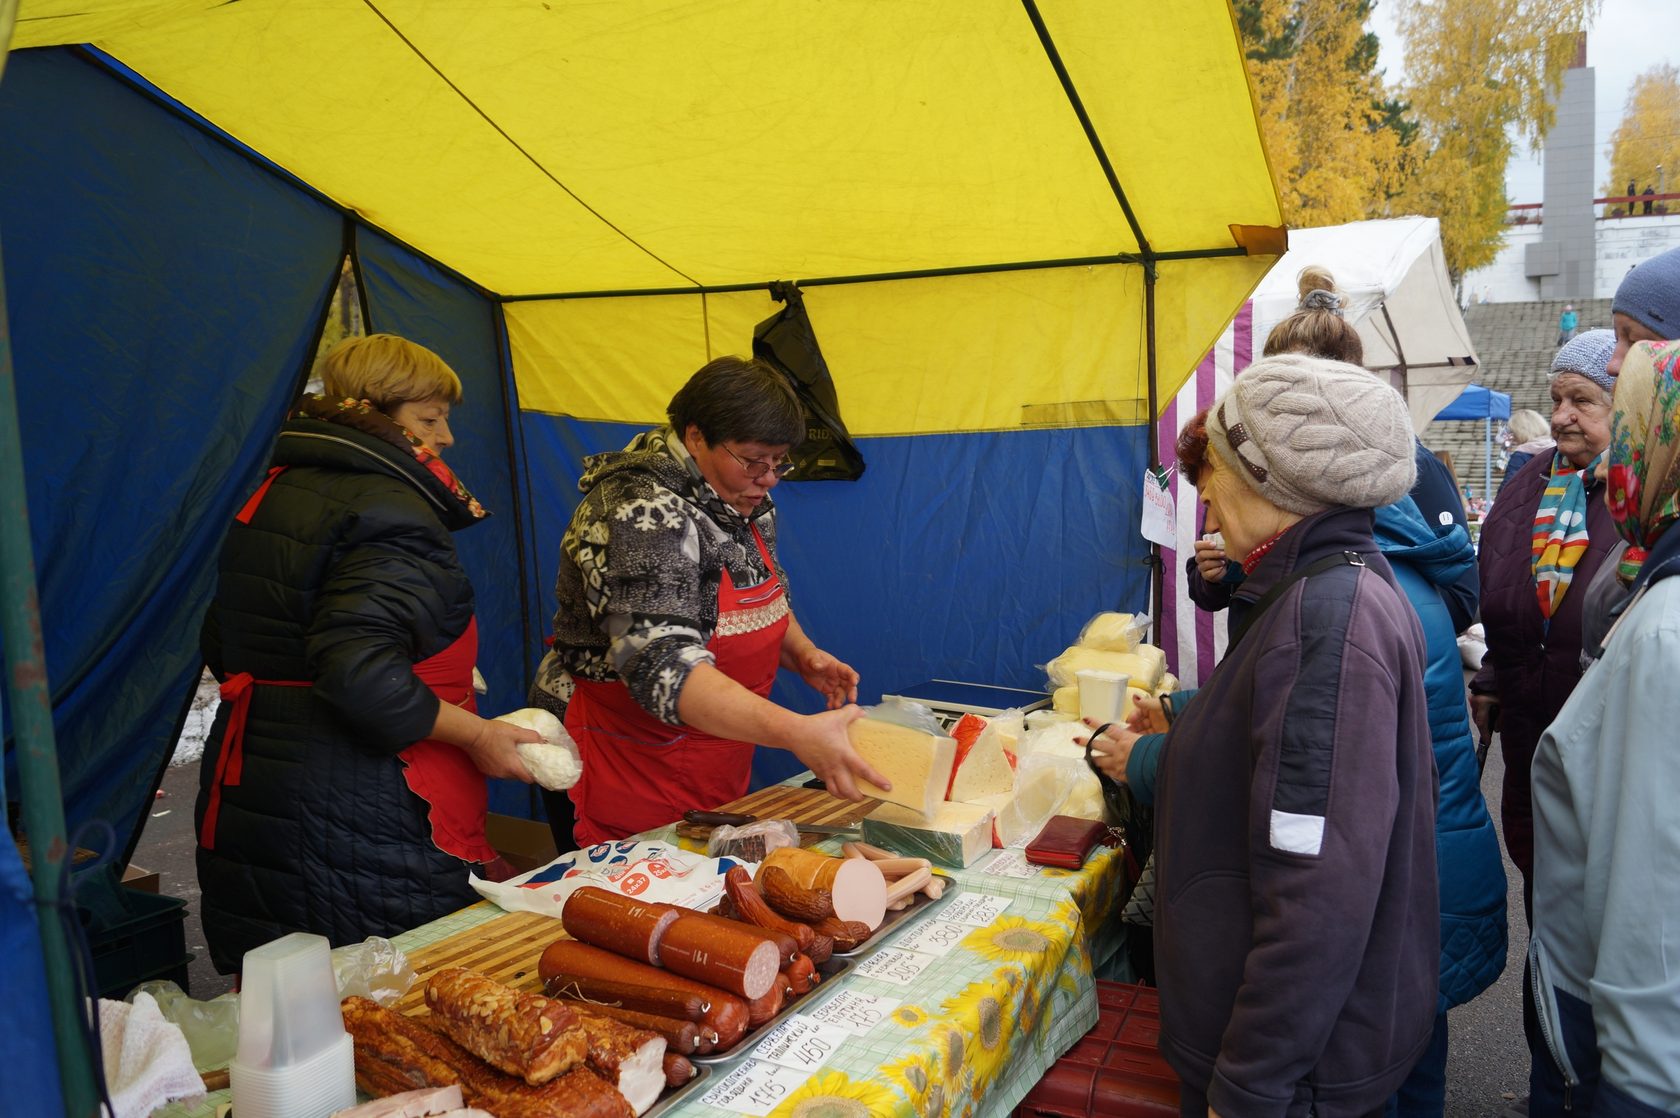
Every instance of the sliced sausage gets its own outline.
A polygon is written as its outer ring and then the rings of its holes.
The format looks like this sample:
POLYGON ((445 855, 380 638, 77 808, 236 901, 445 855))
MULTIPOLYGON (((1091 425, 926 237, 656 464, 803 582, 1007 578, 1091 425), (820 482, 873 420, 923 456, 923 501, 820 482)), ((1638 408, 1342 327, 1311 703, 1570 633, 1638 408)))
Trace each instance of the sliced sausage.
POLYGON ((659 950, 661 964, 664 969, 700 982, 723 988, 750 1000, 762 997, 775 983, 783 959, 777 945, 762 929, 693 912, 680 917, 664 931, 659 950))
POLYGON ((561 919, 567 934, 580 941, 604 948, 651 965, 660 965, 659 948, 661 937, 682 911, 674 906, 640 901, 595 886, 581 886, 569 896, 562 910, 561 919))

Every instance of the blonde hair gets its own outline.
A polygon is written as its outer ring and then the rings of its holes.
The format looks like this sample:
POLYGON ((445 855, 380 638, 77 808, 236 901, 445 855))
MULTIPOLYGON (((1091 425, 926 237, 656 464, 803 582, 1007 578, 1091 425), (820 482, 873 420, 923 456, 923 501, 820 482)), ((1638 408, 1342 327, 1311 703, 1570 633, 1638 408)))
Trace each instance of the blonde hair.
POLYGON ((1264 356, 1294 353, 1363 365, 1363 345, 1355 328, 1343 318, 1341 310, 1344 301, 1337 292, 1333 275, 1321 266, 1309 265, 1298 274, 1298 303, 1297 310, 1277 324, 1269 334, 1263 349, 1264 356))
POLYGON ((321 361, 319 372, 327 397, 334 399, 351 398, 366 401, 387 414, 400 404, 439 399, 454 405, 462 400, 462 386, 458 376, 434 351, 395 335, 377 334, 348 338, 334 346, 321 361))
POLYGON ((1520 409, 1513 413, 1507 425, 1515 441, 1519 445, 1549 436, 1551 432, 1551 425, 1547 419, 1532 409, 1520 409))

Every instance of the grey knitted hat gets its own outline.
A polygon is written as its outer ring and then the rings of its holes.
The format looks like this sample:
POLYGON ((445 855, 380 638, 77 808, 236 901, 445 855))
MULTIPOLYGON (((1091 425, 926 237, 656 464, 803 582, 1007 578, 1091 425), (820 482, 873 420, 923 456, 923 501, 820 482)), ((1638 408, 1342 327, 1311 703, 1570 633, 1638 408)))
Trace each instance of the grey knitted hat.
POLYGON ((1613 300, 1612 312, 1625 314, 1641 323, 1664 339, 1680 339, 1680 247, 1665 252, 1642 263, 1629 272, 1619 285, 1613 300))
POLYGON ((1405 496, 1415 483, 1414 435, 1407 406, 1400 394, 1366 370, 1350 364, 1295 354, 1265 358, 1249 366, 1213 405, 1207 423, 1208 440, 1221 459, 1276 507, 1306 515, 1339 506, 1372 508, 1390 504, 1405 496))
POLYGON ((1614 331, 1607 329, 1593 329, 1578 334, 1559 349, 1551 365, 1550 376, 1555 377, 1561 373, 1572 372, 1590 379, 1608 392, 1614 392, 1616 380, 1606 370, 1616 344, 1614 331))

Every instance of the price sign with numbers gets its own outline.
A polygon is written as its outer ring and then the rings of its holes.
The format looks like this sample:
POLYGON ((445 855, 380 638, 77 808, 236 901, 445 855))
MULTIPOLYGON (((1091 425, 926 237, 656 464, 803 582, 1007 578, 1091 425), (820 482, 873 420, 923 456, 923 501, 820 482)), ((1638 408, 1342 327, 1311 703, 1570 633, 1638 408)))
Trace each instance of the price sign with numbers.
POLYGON ((1010 899, 989 894, 964 892, 948 904, 940 914, 942 919, 977 927, 988 926, 1010 906, 1010 899))
POLYGON ((841 1028, 854 1035, 865 1035, 882 1022, 901 1004, 899 1000, 843 988, 821 1006, 811 1011, 809 1015, 815 1020, 841 1028))
POLYGON ((759 1060, 748 1060, 701 1097, 701 1102, 714 1108, 762 1118, 777 1107, 809 1077, 806 1072, 759 1060))
POLYGON ((864 977, 879 979, 899 985, 909 985, 924 970, 936 961, 933 956, 892 947, 882 949, 855 969, 854 974, 864 977))
POLYGON ((1011 848, 997 852, 980 870, 987 875, 1016 878, 1029 878, 1039 876, 1039 869, 1026 861, 1022 853, 1011 848))
POLYGON ((753 1054, 757 1058, 808 1072, 815 1071, 828 1061, 849 1035, 847 1031, 837 1026, 823 1023, 805 1015, 797 1014, 785 1020, 758 1045, 753 1054))
POLYGON ((913 929, 893 944, 899 949, 940 956, 947 954, 974 930, 971 926, 945 920, 927 922, 913 929))

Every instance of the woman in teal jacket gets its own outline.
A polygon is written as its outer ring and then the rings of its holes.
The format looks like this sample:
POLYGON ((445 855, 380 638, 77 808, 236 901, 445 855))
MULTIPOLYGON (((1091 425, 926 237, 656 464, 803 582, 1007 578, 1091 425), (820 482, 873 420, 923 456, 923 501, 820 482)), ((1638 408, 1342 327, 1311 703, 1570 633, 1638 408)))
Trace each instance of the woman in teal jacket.
MULTIPOLYGON (((1437 1022, 1431 1046, 1397 1094, 1391 1112, 1403 1115, 1439 1115, 1443 1112, 1448 1041, 1447 1010, 1474 998, 1498 979, 1507 958, 1506 881, 1496 833, 1482 794, 1454 627, 1441 590, 1454 585, 1477 560, 1465 529, 1457 525, 1429 526, 1410 497, 1376 510, 1375 539, 1421 622, 1429 655, 1425 675, 1432 746, 1439 779, 1436 825, 1441 930, 1440 987, 1437 1022)), ((1150 803, 1163 733, 1138 737, 1127 762, 1128 783, 1141 802, 1150 803)), ((1171 695, 1162 716, 1169 719, 1185 706, 1194 692, 1171 695)), ((1244 600, 1234 599, 1231 624, 1240 626, 1244 600)), ((1116 727, 1108 737, 1127 733, 1116 727)))

